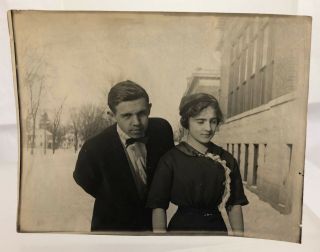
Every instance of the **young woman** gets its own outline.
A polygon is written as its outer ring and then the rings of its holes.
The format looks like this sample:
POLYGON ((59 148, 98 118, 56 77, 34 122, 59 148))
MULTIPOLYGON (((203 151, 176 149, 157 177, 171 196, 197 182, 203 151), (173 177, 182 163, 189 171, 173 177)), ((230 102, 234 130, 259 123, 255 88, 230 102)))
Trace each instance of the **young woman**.
POLYGON ((200 93, 183 97, 179 107, 181 119, 181 125, 188 131, 186 139, 172 149, 163 156, 159 163, 153 179, 148 197, 147 207, 153 208, 153 232, 179 231, 200 232, 212 231, 216 234, 227 235, 227 229, 220 212, 225 208, 228 214, 230 224, 234 235, 243 236, 243 219, 241 206, 248 204, 243 188, 240 172, 236 161, 230 153, 211 142, 217 128, 223 119, 219 105, 216 99, 208 94, 200 93), (166 212, 170 201, 179 207, 172 218, 167 229, 166 212))

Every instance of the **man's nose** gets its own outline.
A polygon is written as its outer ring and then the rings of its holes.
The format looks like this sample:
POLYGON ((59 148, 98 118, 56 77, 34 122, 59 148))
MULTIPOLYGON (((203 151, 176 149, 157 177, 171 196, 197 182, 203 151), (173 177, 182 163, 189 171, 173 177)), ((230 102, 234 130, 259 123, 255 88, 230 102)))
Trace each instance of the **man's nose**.
POLYGON ((139 125, 140 123, 140 119, 138 115, 133 115, 132 120, 132 124, 135 125, 139 125))

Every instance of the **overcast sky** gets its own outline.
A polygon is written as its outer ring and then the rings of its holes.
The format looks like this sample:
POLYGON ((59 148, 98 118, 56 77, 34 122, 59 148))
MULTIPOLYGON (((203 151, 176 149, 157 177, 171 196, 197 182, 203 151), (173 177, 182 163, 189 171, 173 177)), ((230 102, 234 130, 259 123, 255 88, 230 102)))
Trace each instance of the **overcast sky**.
MULTIPOLYGON (((41 59, 42 65, 41 70, 45 77, 46 92, 43 97, 42 107, 49 111, 55 108, 63 98, 67 97, 64 109, 64 120, 66 120, 71 107, 77 107, 85 103, 107 103, 103 93, 107 91, 113 83, 128 79, 132 80, 142 85, 148 91, 153 106, 151 115, 163 117, 170 121, 175 128, 178 123, 178 105, 187 85, 187 79, 199 67, 207 69, 218 69, 220 61, 218 55, 215 51, 220 35, 215 28, 219 18, 206 15, 141 14, 125 13, 69 13, 47 12, 20 12, 14 16, 14 28, 18 59, 18 68, 24 69, 41 59)), ((21 88, 22 102, 26 102, 27 96, 21 88)), ((22 69, 19 76, 21 87, 24 77, 22 69)))

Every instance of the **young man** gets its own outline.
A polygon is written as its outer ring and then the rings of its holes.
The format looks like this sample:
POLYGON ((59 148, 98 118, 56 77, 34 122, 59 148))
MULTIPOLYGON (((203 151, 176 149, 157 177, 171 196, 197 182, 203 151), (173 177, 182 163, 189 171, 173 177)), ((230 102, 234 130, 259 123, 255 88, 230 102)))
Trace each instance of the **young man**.
POLYGON ((111 88, 108 97, 108 104, 117 123, 106 129, 100 134, 85 142, 79 154, 73 176, 75 180, 84 190, 95 198, 91 227, 91 231, 140 231, 152 229, 152 211, 145 207, 147 193, 157 164, 162 155, 174 146, 172 129, 168 122, 160 118, 149 118, 151 106, 148 95, 142 87, 129 80, 117 84, 111 88))

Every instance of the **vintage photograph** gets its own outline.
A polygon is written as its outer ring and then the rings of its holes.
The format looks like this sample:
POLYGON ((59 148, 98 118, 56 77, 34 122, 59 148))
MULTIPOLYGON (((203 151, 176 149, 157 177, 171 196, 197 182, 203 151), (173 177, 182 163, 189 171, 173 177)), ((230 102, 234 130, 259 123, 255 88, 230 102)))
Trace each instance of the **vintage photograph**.
POLYGON ((96 234, 155 235, 224 235, 268 239, 300 243, 303 230, 302 210, 311 27, 311 18, 303 16, 151 12, 74 12, 52 11, 13 11, 8 12, 19 123, 20 143, 19 199, 17 221, 17 232, 62 232, 96 234))

